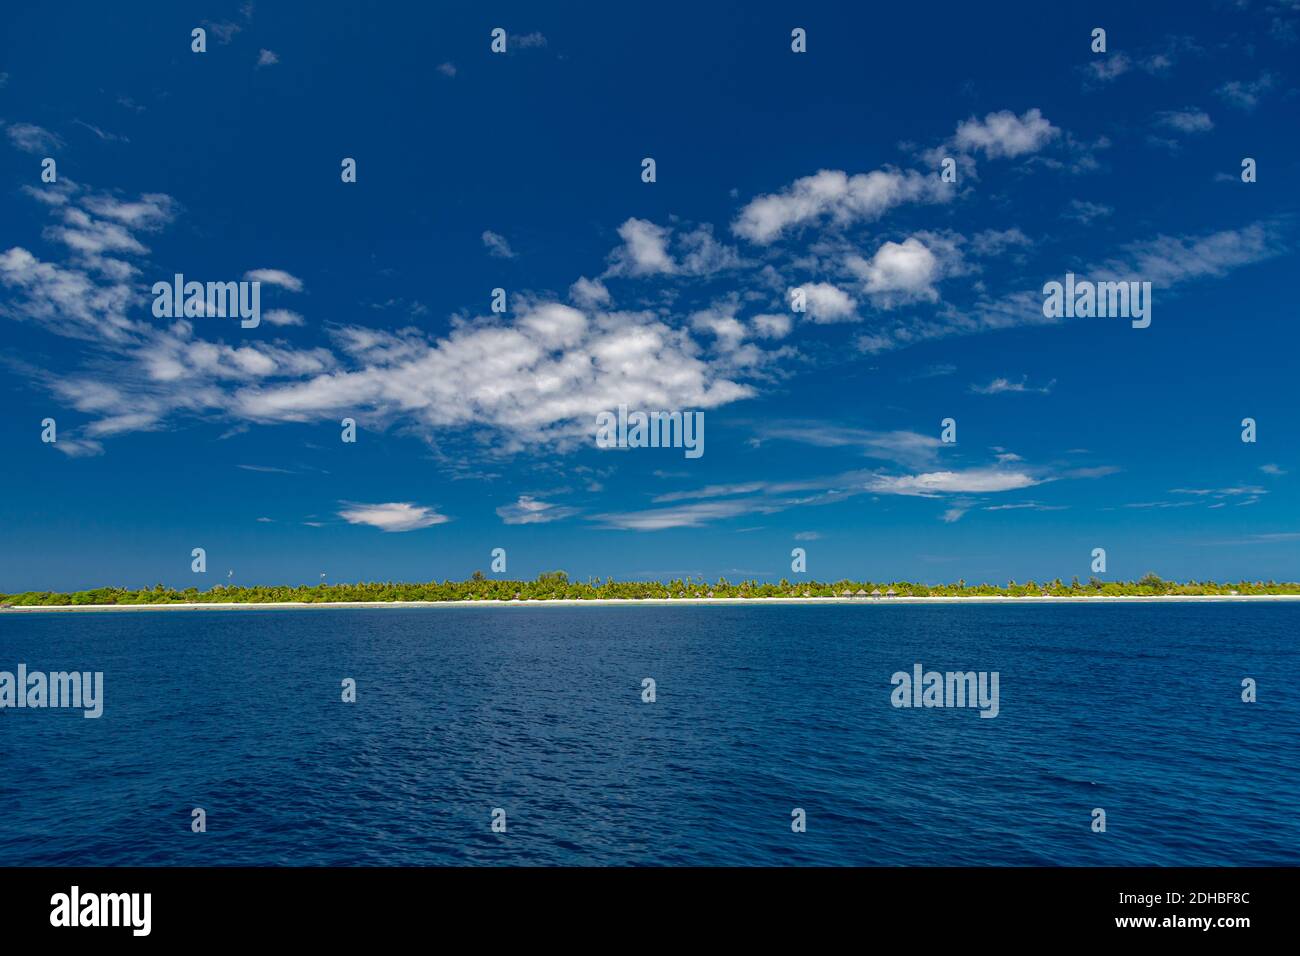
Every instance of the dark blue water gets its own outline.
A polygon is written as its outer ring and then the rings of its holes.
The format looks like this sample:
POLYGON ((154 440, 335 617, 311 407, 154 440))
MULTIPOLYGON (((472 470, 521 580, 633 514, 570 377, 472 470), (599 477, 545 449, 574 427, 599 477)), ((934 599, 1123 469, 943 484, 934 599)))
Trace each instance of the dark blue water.
POLYGON ((1300 864, 1300 650, 1300 604, 1158 604, 1093 606, 857 606, 474 608, 0 615, 0 670, 103 670, 106 710, 98 721, 60 710, 0 710, 0 864, 1300 864), (970 709, 895 709, 889 676, 920 661, 928 669, 1000 672, 1000 715, 986 720, 970 709), (1240 682, 1247 675, 1258 681, 1259 702, 1242 703, 1240 682), (193 807, 207 810, 208 833, 190 832, 193 807), (345 676, 359 684, 356 704, 340 701, 345 676), (642 678, 657 681, 657 702, 641 702, 642 678), (1091 832, 1091 810, 1106 810, 1107 832, 1091 832), (807 812, 807 833, 790 830, 795 806, 807 812), (506 810, 507 833, 492 833, 490 813, 506 810))

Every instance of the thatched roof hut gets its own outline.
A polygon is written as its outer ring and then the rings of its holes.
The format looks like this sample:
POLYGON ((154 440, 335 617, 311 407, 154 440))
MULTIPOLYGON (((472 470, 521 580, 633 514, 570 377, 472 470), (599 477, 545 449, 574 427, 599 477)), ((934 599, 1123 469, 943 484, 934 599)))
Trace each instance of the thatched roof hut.
POLYGON ((841 596, 847 598, 852 597, 852 591, 846 589, 841 592, 841 596))
POLYGON ((897 596, 897 592, 891 586, 886 593, 886 597, 892 597, 897 596))
POLYGON ((882 592, 878 589, 874 589, 871 593, 872 597, 877 599, 882 596, 882 592))
POLYGON ((862 589, 858 589, 854 596, 859 597, 867 597, 866 591, 862 589))

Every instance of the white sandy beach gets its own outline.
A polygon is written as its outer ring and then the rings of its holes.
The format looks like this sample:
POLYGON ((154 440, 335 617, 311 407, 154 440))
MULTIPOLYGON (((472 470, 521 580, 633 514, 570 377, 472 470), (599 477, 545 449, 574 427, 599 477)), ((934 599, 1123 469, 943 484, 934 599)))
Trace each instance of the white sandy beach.
POLYGON ((292 610, 495 607, 506 608, 613 606, 738 605, 796 605, 819 606, 834 604, 877 606, 898 604, 993 603, 1086 604, 1200 602, 1243 602, 1300 601, 1300 595, 1191 595, 1187 596, 1080 596, 1058 597, 953 596, 877 598, 807 597, 636 599, 571 599, 491 601, 425 601, 308 603, 300 602, 248 603, 186 603, 131 605, 84 605, 18 606, 0 609, 0 613, 83 612, 292 610))

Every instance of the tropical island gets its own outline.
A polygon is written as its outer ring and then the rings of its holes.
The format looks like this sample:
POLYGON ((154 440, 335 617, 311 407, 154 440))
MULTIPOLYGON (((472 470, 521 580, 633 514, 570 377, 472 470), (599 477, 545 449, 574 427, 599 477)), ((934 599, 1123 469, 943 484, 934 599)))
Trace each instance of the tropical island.
POLYGON ((73 592, 32 591, 0 595, 0 608, 44 607, 48 608, 233 605, 292 605, 559 601, 570 602, 639 601, 776 600, 827 599, 856 601, 933 599, 946 600, 1011 598, 1032 599, 1055 598, 1263 597, 1300 596, 1300 583, 1267 581, 1211 582, 1173 582, 1149 572, 1137 581, 1104 581, 1094 576, 1085 583, 1074 577, 1068 584, 1061 580, 971 584, 965 581, 933 585, 903 581, 876 582, 844 579, 832 582, 760 582, 752 579, 733 584, 724 578, 709 584, 701 578, 681 578, 669 581, 570 580, 564 571, 545 572, 532 581, 497 579, 476 571, 468 580, 419 583, 381 582, 322 584, 307 586, 217 585, 207 590, 192 588, 179 590, 159 584, 152 588, 105 587, 73 592))

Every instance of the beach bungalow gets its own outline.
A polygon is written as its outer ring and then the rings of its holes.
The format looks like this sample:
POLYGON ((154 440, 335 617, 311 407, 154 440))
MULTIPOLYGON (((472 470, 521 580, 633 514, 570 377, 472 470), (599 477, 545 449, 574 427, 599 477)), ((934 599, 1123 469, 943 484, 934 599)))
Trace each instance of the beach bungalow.
POLYGON ((878 599, 882 597, 882 593, 878 588, 871 591, 871 597, 874 599, 878 599))
POLYGON ((886 595, 887 598, 893 597, 897 596, 897 592, 892 587, 887 590, 886 595))
POLYGON ((847 598, 851 598, 853 596, 851 590, 846 589, 841 592, 841 597, 847 598))
POLYGON ((710 590, 707 595, 707 597, 711 599, 715 597, 714 591, 710 590))

